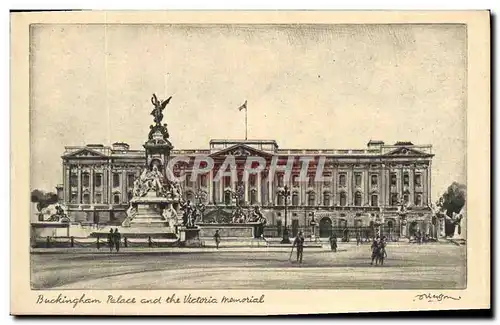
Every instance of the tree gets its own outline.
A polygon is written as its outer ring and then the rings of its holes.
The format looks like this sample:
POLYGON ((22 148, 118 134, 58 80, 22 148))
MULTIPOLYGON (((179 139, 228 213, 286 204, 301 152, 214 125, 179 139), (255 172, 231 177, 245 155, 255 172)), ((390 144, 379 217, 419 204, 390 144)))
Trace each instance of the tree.
POLYGON ((455 229, 455 224, 451 218, 453 217, 453 213, 459 213, 465 204, 466 196, 466 185, 455 182, 453 182, 448 188, 446 192, 442 195, 437 204, 442 210, 446 211, 447 218, 445 218, 445 236, 453 236, 455 229))
POLYGON ((42 218, 42 213, 41 215, 42 210, 52 204, 54 204, 58 202, 58 197, 56 193, 50 192, 45 192, 41 190, 36 189, 31 192, 31 202, 36 203, 36 207, 39 213, 39 218, 42 218))

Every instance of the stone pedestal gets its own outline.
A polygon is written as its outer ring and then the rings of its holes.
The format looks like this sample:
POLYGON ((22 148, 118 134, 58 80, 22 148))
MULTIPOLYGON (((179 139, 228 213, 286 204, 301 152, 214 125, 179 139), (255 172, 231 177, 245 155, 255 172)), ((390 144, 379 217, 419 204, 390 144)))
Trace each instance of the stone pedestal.
POLYGON ((194 228, 186 227, 179 227, 178 230, 181 247, 201 247, 200 232, 200 228, 198 227, 192 227, 194 228))
POLYGON ((223 237, 254 238, 256 229, 260 224, 258 223, 240 223, 231 224, 233 223, 223 224, 219 224, 201 223, 197 225, 200 227, 200 237, 211 237, 215 234, 216 230, 219 230, 219 234, 223 237))

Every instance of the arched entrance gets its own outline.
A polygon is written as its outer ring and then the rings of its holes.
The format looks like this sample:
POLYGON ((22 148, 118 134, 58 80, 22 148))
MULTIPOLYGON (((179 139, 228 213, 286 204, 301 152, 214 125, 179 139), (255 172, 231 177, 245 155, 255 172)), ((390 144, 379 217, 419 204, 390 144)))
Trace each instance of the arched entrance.
POLYGON ((320 238, 327 238, 331 236, 332 226, 332 222, 329 217, 325 217, 321 219, 319 223, 319 234, 320 238))
POLYGON ((410 223, 409 231, 409 235, 410 237, 415 236, 416 232, 417 234, 418 227, 418 223, 415 221, 414 221, 410 223))

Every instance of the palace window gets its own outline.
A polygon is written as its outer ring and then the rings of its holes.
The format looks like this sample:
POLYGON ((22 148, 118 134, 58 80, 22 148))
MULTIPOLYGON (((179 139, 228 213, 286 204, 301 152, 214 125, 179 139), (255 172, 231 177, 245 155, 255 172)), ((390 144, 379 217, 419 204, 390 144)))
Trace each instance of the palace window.
POLYGON ((390 176, 390 180, 391 186, 396 186, 397 184, 397 177, 396 173, 391 173, 390 176))
POLYGON ((310 206, 314 206, 315 204, 315 194, 314 192, 310 192, 308 195, 308 205, 310 206))
POLYGON ((78 203, 77 201, 78 197, 77 193, 71 193, 71 195, 70 202, 73 203, 78 203))
POLYGON ((77 187, 78 185, 78 175, 74 174, 71 174, 70 177, 70 187, 77 187))
POLYGON ((120 194, 114 194, 113 199, 113 203, 115 204, 119 204, 120 202, 120 194))
POLYGON ((284 185, 284 176, 281 172, 279 175, 278 173, 277 179, 278 183, 278 187, 283 187, 284 185))
POLYGON ((230 176, 224 176, 223 179, 224 187, 230 187, 231 185, 231 181, 230 176))
POLYGON ((362 194, 360 192, 356 192, 355 194, 354 205, 357 206, 361 206, 362 204, 362 194))
POLYGON ((392 193, 391 196, 391 202, 390 202, 392 206, 394 206, 398 205, 398 194, 396 193, 392 193))
POLYGON ((120 175, 117 173, 113 173, 113 187, 120 187, 120 175))
POLYGON ((299 197, 298 193, 294 192, 296 193, 293 193, 292 198, 292 205, 294 206, 298 206, 299 204, 299 197))
POLYGON ((230 205, 231 203, 231 192, 229 191, 225 191, 224 196, 224 202, 226 205, 230 205))
POLYGON ((421 206, 422 204, 422 194, 417 194, 415 197, 415 205, 417 206, 421 206))
POLYGON ((403 197, 404 202, 407 203, 409 202, 409 195, 408 194, 404 194, 403 197))
POLYGON ((277 198, 277 205, 279 206, 283 206, 284 204, 284 197, 282 195, 278 195, 277 198))
POLYGON ((95 193, 95 197, 94 199, 96 204, 101 204, 102 202, 102 194, 100 192, 96 192, 98 193, 95 193))
POLYGON ((371 206, 374 207, 378 206, 378 195, 374 194, 372 195, 371 196, 371 206))
POLYGON ((300 186, 299 185, 299 175, 293 175, 292 178, 292 183, 294 187, 300 186))
POLYGON ((100 173, 96 173, 94 176, 95 180, 94 178, 94 186, 97 187, 101 187, 102 185, 102 174, 100 173))
POLYGON ((374 175, 376 174, 372 175, 371 176, 371 185, 374 186, 378 186, 378 175, 374 175))
POLYGON ((200 176, 200 186, 205 187, 207 186, 207 175, 205 174, 201 175, 200 176))
POLYGON ((82 173, 82 185, 85 187, 89 187, 90 185, 90 174, 86 172, 84 173, 82 173))
POLYGON ((314 187, 315 181, 315 175, 310 174, 308 177, 308 186, 310 187, 314 187))
POLYGON ((83 196, 83 204, 90 204, 90 194, 88 193, 84 193, 83 196))
POLYGON ((133 196, 133 195, 132 191, 128 191, 127 195, 128 199, 128 201, 132 200, 133 196))
POLYGON ((340 174, 339 177, 339 186, 346 186, 346 174, 340 174))
POLYGON ((361 186, 362 178, 362 177, 361 173, 356 173, 355 176, 355 186, 361 186))
POLYGON ((251 174, 250 176, 249 174, 249 182, 250 186, 255 186, 256 184, 256 176, 255 174, 251 174))
POLYGON ((324 192, 323 197, 323 205, 325 206, 329 206, 330 204, 330 193, 328 192, 324 192))
POLYGON ((419 187, 422 186, 422 175, 420 174, 415 174, 415 185, 419 187))
POLYGON ((191 173, 187 173, 185 174, 186 176, 185 180, 187 184, 191 183, 192 182, 191 179, 191 173))
POLYGON ((346 206, 347 201, 346 194, 345 192, 342 192, 339 194, 340 206, 346 206))
POLYGON ((387 223, 387 227, 392 230, 394 228, 394 224, 392 220, 389 220, 387 223))
POLYGON ((132 188, 134 185, 135 175, 133 174, 128 174, 127 177, 127 183, 129 188, 132 188))
POLYGON ((404 186, 409 186, 409 176, 408 172, 405 172, 403 176, 403 180, 404 186))
POLYGON ((256 190, 252 190, 251 192, 250 190, 250 204, 253 205, 257 204, 257 192, 256 190))

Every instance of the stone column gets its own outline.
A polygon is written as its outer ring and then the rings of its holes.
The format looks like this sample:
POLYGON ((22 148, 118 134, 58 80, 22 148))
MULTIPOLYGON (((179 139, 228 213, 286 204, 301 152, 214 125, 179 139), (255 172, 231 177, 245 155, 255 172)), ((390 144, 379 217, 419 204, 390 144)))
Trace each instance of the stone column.
POLYGON ((64 195, 64 199, 63 199, 65 203, 69 203, 71 198, 71 191, 70 174, 71 176, 70 167, 65 163, 64 162, 63 169, 63 179, 64 195))
POLYGON ((216 201, 214 196, 213 185, 213 171, 214 170, 210 169, 208 179, 208 197, 209 203, 214 203, 214 205, 216 201))
POLYGON ((430 160, 429 165, 427 171, 427 175, 428 195, 427 201, 423 204, 425 205, 429 205, 432 200, 432 195, 431 197, 432 189, 432 185, 431 181, 432 177, 432 163, 430 160))
POLYGON ((80 204, 82 203, 82 175, 81 166, 78 166, 77 173, 77 181, 78 179, 77 186, 77 203, 80 204))
MULTIPOLYGON (((369 176, 368 169, 364 169, 362 174, 364 187, 364 198, 362 204, 363 206, 367 206, 370 205, 369 202, 369 176)), ((366 168, 369 168, 369 164, 368 167, 366 168)))
POLYGON ((274 205, 273 192, 273 180, 271 178, 271 173, 268 173, 268 178, 267 176, 268 184, 268 202, 270 205, 274 205))
POLYGON ((260 205, 262 201, 261 194, 261 174, 260 170, 257 174, 257 204, 259 204, 260 205))
POLYGON ((109 204, 113 204, 113 176, 115 171, 114 170, 110 165, 108 168, 108 202, 109 204))
POLYGON ((338 171, 336 167, 334 165, 332 172, 332 183, 333 187, 332 194, 332 203, 335 207, 337 204, 337 197, 338 171))
POLYGON ((428 201, 428 168, 426 168, 422 173, 422 190, 423 188, 422 197, 422 204, 423 206, 427 205, 428 201))
POLYGON ((92 204, 95 202, 94 197, 94 168, 95 167, 91 166, 89 175, 90 195, 90 204, 92 204))
POLYGON ((121 173, 121 177, 122 181, 121 185, 122 197, 122 202, 124 203, 128 201, 127 190, 127 174, 125 169, 123 169, 121 173))
POLYGON ((224 203, 224 182, 225 176, 224 176, 220 178, 218 182, 219 192, 219 203, 224 203))
POLYGON ((352 206, 353 204, 353 181, 353 168, 351 168, 351 169, 347 171, 347 204, 348 206, 352 206))
POLYGON ((109 167, 107 166, 105 166, 103 170, 102 183, 102 189, 103 203, 105 203, 105 204, 109 203, 108 193, 109 191, 109 181, 108 183, 109 167))
POLYGON ((414 183, 415 175, 415 170, 412 166, 409 172, 409 192, 410 190, 409 198, 410 204, 413 205, 415 204, 415 181, 414 183))
POLYGON ((248 204, 249 200, 249 194, 248 196, 250 189, 251 189, 249 185, 249 181, 250 175, 245 170, 243 173, 243 177, 244 195, 244 200, 245 204, 248 204), (245 176, 246 173, 246 178, 245 176))

